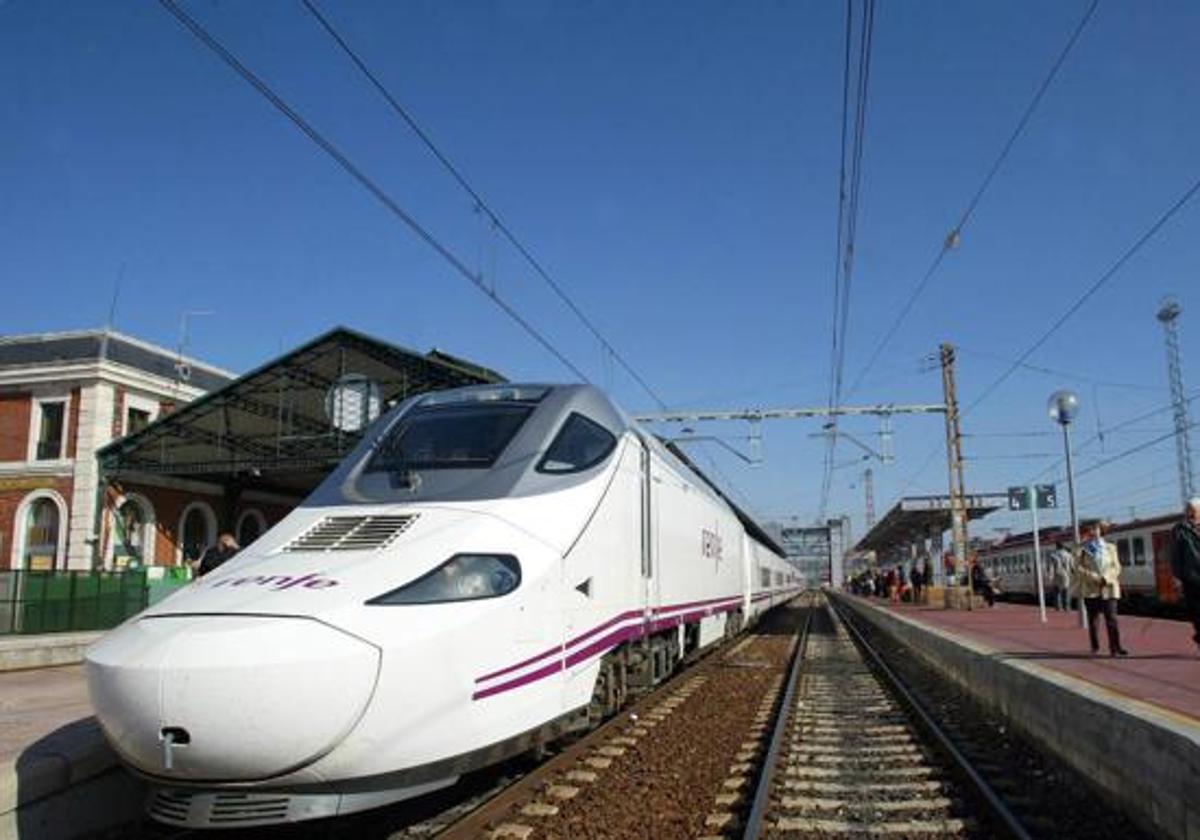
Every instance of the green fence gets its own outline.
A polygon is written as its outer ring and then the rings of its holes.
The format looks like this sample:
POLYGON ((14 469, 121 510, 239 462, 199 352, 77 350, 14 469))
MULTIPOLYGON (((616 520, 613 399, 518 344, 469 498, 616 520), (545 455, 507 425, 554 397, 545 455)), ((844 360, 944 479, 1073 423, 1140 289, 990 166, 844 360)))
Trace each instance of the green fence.
POLYGON ((0 570, 0 635, 49 633, 106 629, 113 627, 147 607, 150 602, 151 586, 145 569, 121 572, 0 570))

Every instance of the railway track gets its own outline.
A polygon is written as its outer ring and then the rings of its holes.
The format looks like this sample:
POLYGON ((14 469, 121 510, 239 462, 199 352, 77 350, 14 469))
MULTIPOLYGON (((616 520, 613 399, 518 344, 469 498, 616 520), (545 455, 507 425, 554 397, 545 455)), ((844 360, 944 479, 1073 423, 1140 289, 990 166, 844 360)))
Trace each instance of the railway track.
POLYGON ((801 604, 777 608, 744 638, 706 658, 487 803, 437 836, 446 840, 493 838, 497 840, 555 840, 722 836, 735 826, 783 688, 789 663, 795 658, 801 628, 817 596, 807 595, 801 604))
POLYGON ((881 658, 829 606, 813 611, 804 649, 795 661, 742 835, 744 839, 825 836, 962 837, 1031 836, 881 658))

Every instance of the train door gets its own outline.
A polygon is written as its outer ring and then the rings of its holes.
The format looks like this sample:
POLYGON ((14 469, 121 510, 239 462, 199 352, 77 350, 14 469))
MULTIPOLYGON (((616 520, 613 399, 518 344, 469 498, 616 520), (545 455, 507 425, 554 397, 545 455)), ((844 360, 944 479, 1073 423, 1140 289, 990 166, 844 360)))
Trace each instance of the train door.
POLYGON ((742 540, 741 573, 741 583, 742 603, 741 607, 743 622, 748 621, 751 614, 751 609, 753 588, 755 555, 752 542, 748 535, 743 534, 742 540))
POLYGON ((1165 603, 1174 603, 1179 601, 1181 597, 1180 587, 1172 572, 1170 565, 1171 530, 1159 530, 1152 533, 1152 547, 1155 590, 1159 600, 1165 603))
POLYGON ((643 564, 644 452, 640 441, 632 441, 621 447, 615 474, 605 488, 579 537, 563 559, 560 602, 563 614, 562 641, 565 668, 563 689, 566 708, 577 708, 588 701, 597 682, 597 664, 602 674, 607 666, 600 657, 625 639, 631 625, 629 611, 641 609, 645 601, 645 582, 639 571, 643 564))
POLYGON ((653 610, 658 604, 659 577, 657 567, 657 531, 655 518, 653 462, 648 444, 643 440, 640 453, 641 460, 640 481, 641 488, 640 497, 641 502, 640 519, 641 590, 640 604, 643 614, 643 619, 647 626, 651 623, 653 610))

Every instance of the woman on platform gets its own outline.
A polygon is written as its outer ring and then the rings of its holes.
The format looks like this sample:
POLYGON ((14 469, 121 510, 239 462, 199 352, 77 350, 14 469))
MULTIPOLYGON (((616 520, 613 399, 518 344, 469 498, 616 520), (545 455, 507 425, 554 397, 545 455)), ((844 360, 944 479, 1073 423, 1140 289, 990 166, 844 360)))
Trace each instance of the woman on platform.
POLYGON ((1099 646, 1097 622, 1100 615, 1104 616, 1109 647, 1111 656, 1127 656, 1129 652, 1121 646, 1117 616, 1117 605, 1121 594, 1119 579, 1121 569, 1116 548, 1102 537, 1108 523, 1096 523, 1085 527, 1082 535, 1083 543, 1077 555, 1075 572, 1081 597, 1083 597, 1088 620, 1089 641, 1093 655, 1099 653, 1099 646))

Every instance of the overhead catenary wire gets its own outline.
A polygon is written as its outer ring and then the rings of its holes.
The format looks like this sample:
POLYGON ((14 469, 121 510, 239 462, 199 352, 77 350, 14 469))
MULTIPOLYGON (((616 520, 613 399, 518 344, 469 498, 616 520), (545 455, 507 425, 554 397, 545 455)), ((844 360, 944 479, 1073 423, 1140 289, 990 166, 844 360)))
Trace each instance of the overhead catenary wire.
POLYGON ((1150 225, 1076 300, 1013 361, 1006 370, 983 391, 967 408, 968 413, 992 395, 1008 378, 1039 349, 1097 293, 1173 218, 1200 192, 1200 179, 1196 179, 1175 202, 1150 225))
MULTIPOLYGON (((1177 431, 1173 429, 1150 440, 1129 448, 1088 466, 1075 472, 1076 477, 1083 476, 1104 468, 1173 438, 1177 431)), ((1193 421, 1183 428, 1188 431, 1200 425, 1200 421, 1193 421)))
MULTIPOLYGON (((1127 263, 1172 219, 1187 206, 1200 190, 1200 179, 1195 179, 1183 193, 1162 212, 1146 230, 1131 243, 1109 267, 1078 296, 1056 320, 1045 330, 993 381, 961 412, 964 417, 976 409, 993 394, 1006 381, 1101 289, 1114 278, 1127 263)), ((900 495, 930 466, 940 447, 934 446, 917 471, 903 483, 900 495)), ((1089 440, 1100 440, 1103 434, 1098 433, 1089 440)), ((1144 419, 1161 411, 1156 411, 1138 419, 1144 419)))
POLYGON ((285 101, 265 82, 173 0, 159 0, 160 5, 171 14, 198 40, 238 74, 389 211, 431 248, 460 275, 486 296, 513 321, 576 376, 585 382, 590 382, 587 376, 510 304, 497 294, 448 247, 438 239, 321 133, 285 101))
POLYGON ((1107 380, 1076 372, 1067 371, 1042 365, 1038 365, 1017 361, 1006 355, 979 350, 956 344, 956 350, 964 353, 1010 364, 1016 364, 1019 368, 1030 371, 1080 381, 1090 385, 1108 388, 1146 391, 1160 393, 1165 392, 1167 388, 1141 383, 1132 383, 1107 380))
MULTIPOLYGON (((843 87, 840 131, 841 149, 839 172, 833 313, 828 404, 830 408, 841 403, 849 321, 851 313, 852 291, 863 167, 874 22, 875 0, 862 0, 862 12, 858 29, 858 46, 853 84, 851 80, 851 62, 854 28, 854 0, 847 0, 843 68, 843 87)), ((837 421, 835 417, 829 424, 829 434, 825 451, 818 519, 824 520, 831 490, 837 440, 837 421)))
POLYGON ((942 242, 930 265, 914 287, 855 379, 849 390, 850 394, 855 391, 897 333, 926 287, 941 266, 947 254, 960 244, 962 234, 983 198, 1017 141, 1025 130, 1035 112, 1096 10, 1099 0, 1092 0, 1040 84, 1002 148, 949 233, 942 242))
POLYGON ((667 404, 639 373, 615 348, 588 316, 493 208, 471 184, 462 172, 434 142, 430 135, 397 99, 320 10, 312 0, 300 0, 306 9, 386 102, 394 113, 412 130, 422 143, 489 219, 495 230, 499 232, 596 339, 604 349, 663 410, 668 410, 667 404))
MULTIPOLYGON (((1084 450, 1107 435, 1124 430, 1136 423, 1155 417, 1173 410, 1175 404, 1169 403, 1120 422, 1095 433, 1074 447, 1073 451, 1077 453, 1084 450)), ((1056 462, 1046 467, 1040 472, 1031 478, 1030 482, 1034 481, 1059 468, 1065 463, 1065 458, 1061 458, 1056 462)), ((1200 397, 1200 391, 1196 391, 1184 401, 1189 404, 1200 397)), ((1145 431, 1146 434, 1157 434, 1157 431, 1145 431)))

